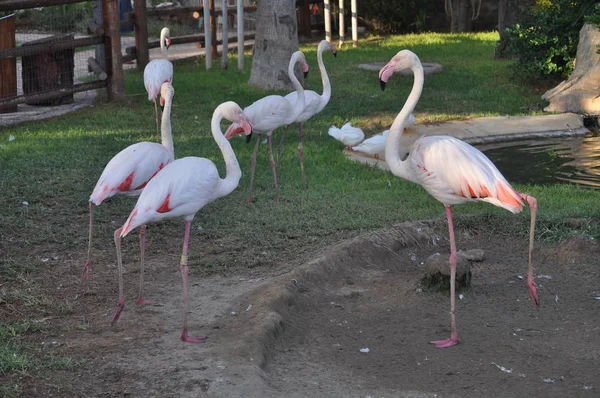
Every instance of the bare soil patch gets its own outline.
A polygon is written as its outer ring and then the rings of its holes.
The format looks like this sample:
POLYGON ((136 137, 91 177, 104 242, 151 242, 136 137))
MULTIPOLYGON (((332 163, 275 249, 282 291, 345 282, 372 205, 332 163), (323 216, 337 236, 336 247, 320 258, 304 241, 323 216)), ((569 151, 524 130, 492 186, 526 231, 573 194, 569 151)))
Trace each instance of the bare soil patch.
POLYGON ((599 287, 598 242, 580 237, 554 246, 537 245, 534 260, 541 305, 538 309, 530 301, 525 279, 527 256, 526 239, 474 230, 458 230, 458 249, 484 249, 485 260, 472 264, 472 286, 456 304, 460 345, 442 351, 427 343, 431 340, 445 338, 450 334, 449 299, 446 294, 424 290, 420 284, 426 258, 435 252, 448 252, 445 222, 402 224, 326 248, 302 265, 281 264, 276 270, 260 267, 228 275, 204 276, 191 272, 190 333, 208 335, 207 343, 195 345, 181 343, 181 280, 175 255, 162 253, 158 258, 148 249, 147 296, 158 300, 156 305, 136 307, 137 265, 133 258, 126 266, 127 306, 116 327, 109 326, 116 301, 116 268, 96 266, 86 289, 75 280, 82 265, 81 259, 65 259, 59 270, 41 281, 48 295, 70 297, 75 304, 70 312, 45 321, 50 325, 47 333, 29 335, 31 344, 50 346, 60 354, 86 361, 72 371, 47 371, 32 375, 11 374, 0 376, 0 383, 20 381, 24 396, 167 397, 473 397, 489 396, 590 397, 598 395, 597 365, 600 353, 599 287))

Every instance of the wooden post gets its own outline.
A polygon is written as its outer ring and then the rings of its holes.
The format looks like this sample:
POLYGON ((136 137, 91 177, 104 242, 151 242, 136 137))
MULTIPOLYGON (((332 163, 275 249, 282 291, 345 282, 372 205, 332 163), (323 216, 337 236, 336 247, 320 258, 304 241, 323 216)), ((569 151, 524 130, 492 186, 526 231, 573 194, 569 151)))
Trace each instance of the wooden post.
POLYGON ((358 44, 358 31, 357 10, 357 1, 355 0, 351 0, 351 6, 352 28, 352 33, 353 47, 356 48, 358 44))
POLYGON ((324 0, 324 13, 325 33, 325 37, 328 42, 331 42, 332 38, 331 25, 331 7, 330 0, 324 0))
POLYGON ((238 69, 243 71, 244 67, 244 9, 243 0, 237 0, 237 42, 238 64, 238 69))
POLYGON ((148 38, 147 21, 147 17, 146 0, 134 0, 133 9, 134 7, 134 18, 135 38, 137 69, 139 71, 143 71, 149 60, 148 38))
POLYGON ((109 77, 108 92, 108 97, 109 101, 117 101, 122 99, 124 94, 124 83, 121 56, 120 30, 118 8, 118 0, 103 0, 103 27, 105 34, 105 53, 107 58, 107 73, 109 77))
POLYGON ((222 0, 221 3, 222 13, 221 17, 222 23, 222 54, 221 69, 227 69, 228 65, 228 15, 229 17, 228 11, 227 0, 222 0))
POLYGON ((301 34, 308 38, 312 38, 311 20, 310 13, 311 15, 310 4, 310 0, 302 0, 300 6, 300 15, 301 21, 298 21, 300 26, 302 26, 301 34))
POLYGON ((216 28, 217 22, 216 24, 215 5, 215 0, 209 0, 210 4, 210 31, 211 39, 212 47, 211 45, 213 59, 214 58, 218 57, 217 46, 216 28))
MULTIPOLYGON (((17 97, 17 79, 16 58, 7 58, 9 59, 0 60, 0 99, 17 97)), ((16 48, 15 31, 15 16, 13 14, 0 19, 0 50, 12 48, 16 48)), ((0 107, 0 113, 12 113, 18 111, 16 103, 15 105, 7 106, 3 108, 0 107)))
POLYGON ((345 39, 345 33, 344 12, 344 0, 339 0, 339 19, 338 23, 339 27, 339 47, 343 46, 345 39))
MULTIPOLYGON (((96 0, 94 5, 94 9, 93 13, 94 19, 95 24, 99 26, 102 33, 95 32, 94 34, 98 35, 99 34, 103 35, 105 34, 102 27, 103 25, 103 13, 102 0, 96 0)), ((105 57, 104 48, 104 44, 99 44, 95 46, 95 57, 102 69, 106 71, 105 57)))
POLYGON ((210 11, 209 0, 203 0, 203 9, 204 29, 205 55, 206 69, 209 70, 212 68, 212 50, 211 52, 212 44, 212 40, 210 18, 210 11))

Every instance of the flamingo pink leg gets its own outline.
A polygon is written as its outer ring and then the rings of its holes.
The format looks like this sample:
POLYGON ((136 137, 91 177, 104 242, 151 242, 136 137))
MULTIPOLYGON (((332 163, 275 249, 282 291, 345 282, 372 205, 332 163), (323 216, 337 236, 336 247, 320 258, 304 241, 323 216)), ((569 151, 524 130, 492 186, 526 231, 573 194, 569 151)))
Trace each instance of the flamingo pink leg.
POLYGON ((449 236, 451 252, 450 257, 450 266, 451 276, 450 280, 451 302, 451 329, 452 327, 451 337, 447 339, 429 342, 439 348, 446 348, 458 344, 458 340, 455 315, 455 289, 456 267, 456 249, 454 231, 451 208, 450 206, 446 206, 446 211, 448 220, 449 236))
POLYGON ((250 190, 249 194, 247 198, 247 202, 250 203, 254 200, 253 192, 254 180, 257 155, 260 144, 261 138, 260 136, 257 136, 256 139, 255 149, 251 158, 251 169, 250 186, 250 190))
POLYGON ((534 243, 534 236, 536 217, 538 205, 537 206, 537 201, 534 197, 524 194, 520 194, 528 203, 531 213, 530 236, 529 243, 528 266, 528 285, 531 298, 533 303, 537 306, 539 306, 539 301, 537 293, 536 286, 534 281, 533 270, 532 255, 534 243))
POLYGON ((288 132, 290 125, 287 125, 285 129, 283 134, 282 135, 280 142, 277 148, 277 164, 279 164, 281 156, 281 153, 283 148, 284 140, 288 132))
POLYGON ((307 189, 308 188, 305 173, 304 161, 303 150, 303 123, 299 123, 298 149, 298 154, 300 159, 301 165, 302 179, 302 183, 303 189, 307 189))
POLYGON ((275 196, 274 200, 277 201, 279 200, 279 192, 277 174, 276 165, 273 154, 272 141, 272 136, 268 134, 267 138, 269 147, 269 161, 272 168, 274 182, 275 196))
POLYGON ((88 250, 87 259, 85 264, 84 271, 82 275, 82 281, 86 280, 91 270, 91 251, 92 241, 93 219, 93 210, 95 205, 91 202, 89 202, 89 212, 90 216, 89 223, 89 229, 88 250))
POLYGON ((115 231, 114 236, 114 240, 116 248, 118 265, 119 296, 117 308, 116 308, 111 324, 112 325, 117 322, 124 307, 123 281, 123 270, 121 250, 121 235, 122 227, 115 231))
POLYGON ((182 276, 183 283, 184 303, 184 312, 183 329, 181 337, 181 340, 185 342, 196 343, 201 343, 205 341, 208 337, 193 337, 188 335, 187 327, 188 315, 188 280, 187 282, 188 268, 187 264, 188 258, 188 247, 191 224, 191 221, 186 221, 185 226, 184 240, 183 249, 180 268, 182 276))
POLYGON ((145 248, 147 243, 145 236, 146 229, 146 225, 141 225, 139 234, 140 252, 140 282, 139 295, 135 303, 139 305, 149 304, 153 304, 157 301, 150 299, 144 299, 144 268, 145 248))

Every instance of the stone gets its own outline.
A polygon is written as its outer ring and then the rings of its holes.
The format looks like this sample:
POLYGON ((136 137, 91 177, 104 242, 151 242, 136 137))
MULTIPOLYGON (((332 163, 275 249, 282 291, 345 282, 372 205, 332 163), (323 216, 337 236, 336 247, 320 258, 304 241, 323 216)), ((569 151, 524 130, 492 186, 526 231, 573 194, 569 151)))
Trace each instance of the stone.
MULTIPOLYGON (((427 258, 425 262, 424 275, 422 282, 424 286, 432 290, 446 291, 450 292, 450 275, 449 254, 445 254, 435 253, 427 258)), ((470 286, 471 278, 470 262, 462 256, 457 256, 456 279, 456 291, 460 291, 470 286)))
POLYGON ((554 88, 548 91, 542 95, 542 99, 549 101, 549 105, 543 109, 548 112, 573 112, 583 114, 596 115, 600 114, 600 99, 598 95, 600 92, 600 54, 597 53, 598 45, 600 45, 600 32, 597 25, 586 23, 579 32, 579 41, 577 49, 575 68, 569 79, 562 82, 554 88))
POLYGON ((461 250, 457 253, 459 257, 462 257, 469 261, 480 262, 484 260, 484 251, 481 249, 471 249, 465 251, 461 250))
MULTIPOLYGON (((442 72, 444 68, 441 64, 437 63, 422 63, 425 75, 428 75, 436 73, 442 72)), ((378 71, 387 63, 383 62, 376 62, 374 63, 367 63, 359 64, 358 67, 365 70, 374 71, 378 71)), ((398 71, 393 74, 398 74, 404 76, 410 76, 414 73, 409 69, 398 71)))

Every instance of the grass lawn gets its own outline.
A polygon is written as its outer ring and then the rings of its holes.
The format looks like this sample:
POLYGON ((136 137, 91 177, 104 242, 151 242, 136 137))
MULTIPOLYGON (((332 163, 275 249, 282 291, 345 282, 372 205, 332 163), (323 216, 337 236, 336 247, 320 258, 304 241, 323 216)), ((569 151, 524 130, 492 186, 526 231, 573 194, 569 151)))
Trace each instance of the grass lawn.
MULTIPOLYGON (((425 62, 439 62, 446 68, 443 73, 426 77, 424 92, 414 112, 419 124, 484 116, 538 114, 542 110, 541 93, 547 89, 516 80, 510 73, 511 62, 492 59, 497 33, 411 35, 364 39, 358 49, 341 49, 336 59, 329 53, 323 54, 332 84, 332 99, 324 111, 305 125, 305 158, 309 189, 302 190, 294 126, 289 134, 280 167, 281 202, 273 202, 272 178, 265 146, 260 147, 256 176, 256 202, 248 205, 244 200, 249 188, 249 162, 253 146, 240 139, 231 140, 244 174, 237 191, 201 209, 195 220, 191 239, 190 266, 208 272, 234 272, 241 267, 270 267, 303 262, 325 246, 333 242, 402 221, 444 217, 444 207, 416 185, 374 168, 348 160, 342 153, 342 145, 327 135, 328 127, 351 121, 371 135, 390 125, 411 90, 412 78, 393 77, 384 93, 380 91, 376 72, 363 71, 355 66, 360 63, 388 61, 399 49, 410 48, 425 62)), ((157 141, 153 104, 147 100, 140 72, 126 74, 126 100, 119 104, 100 103, 57 118, 2 129, 0 133, 0 159, 2 203, 0 210, 0 318, 6 326, 0 329, 0 374, 47 368, 63 368, 77 364, 68 358, 57 359, 54 354, 41 353, 24 343, 29 335, 44 332, 40 319, 68 314, 75 302, 75 294, 55 296, 47 278, 60 263, 72 263, 70 278, 79 278, 85 260, 87 245, 88 198, 105 164, 116 152, 137 141, 157 141)), ((252 59, 247 55, 245 71, 237 71, 234 59, 229 70, 207 71, 195 61, 175 63, 175 94, 172 115, 176 157, 201 156, 215 161, 224 176, 224 162, 209 130, 211 113, 218 104, 230 99, 244 106, 268 94, 247 87, 252 59)), ((539 199, 538 239, 557 240, 577 231, 599 238, 600 192, 571 186, 515 186, 519 190, 535 195, 539 199), (568 218, 584 218, 589 221, 573 225, 568 218)), ((94 268, 116 263, 111 233, 124 222, 136 200, 116 196, 95 210, 94 268)), ((527 236, 529 211, 516 216, 485 203, 455 208, 457 225, 481 225, 527 236)), ((182 247, 183 221, 173 220, 149 226, 147 258, 166 253, 177 257, 182 247)), ((310 89, 322 91, 316 60, 316 44, 302 46, 312 70, 307 83, 310 89)), ((124 240, 125 261, 136 261, 137 239, 134 233, 124 240)), ((6 384, 9 392, 17 387, 6 384)))

